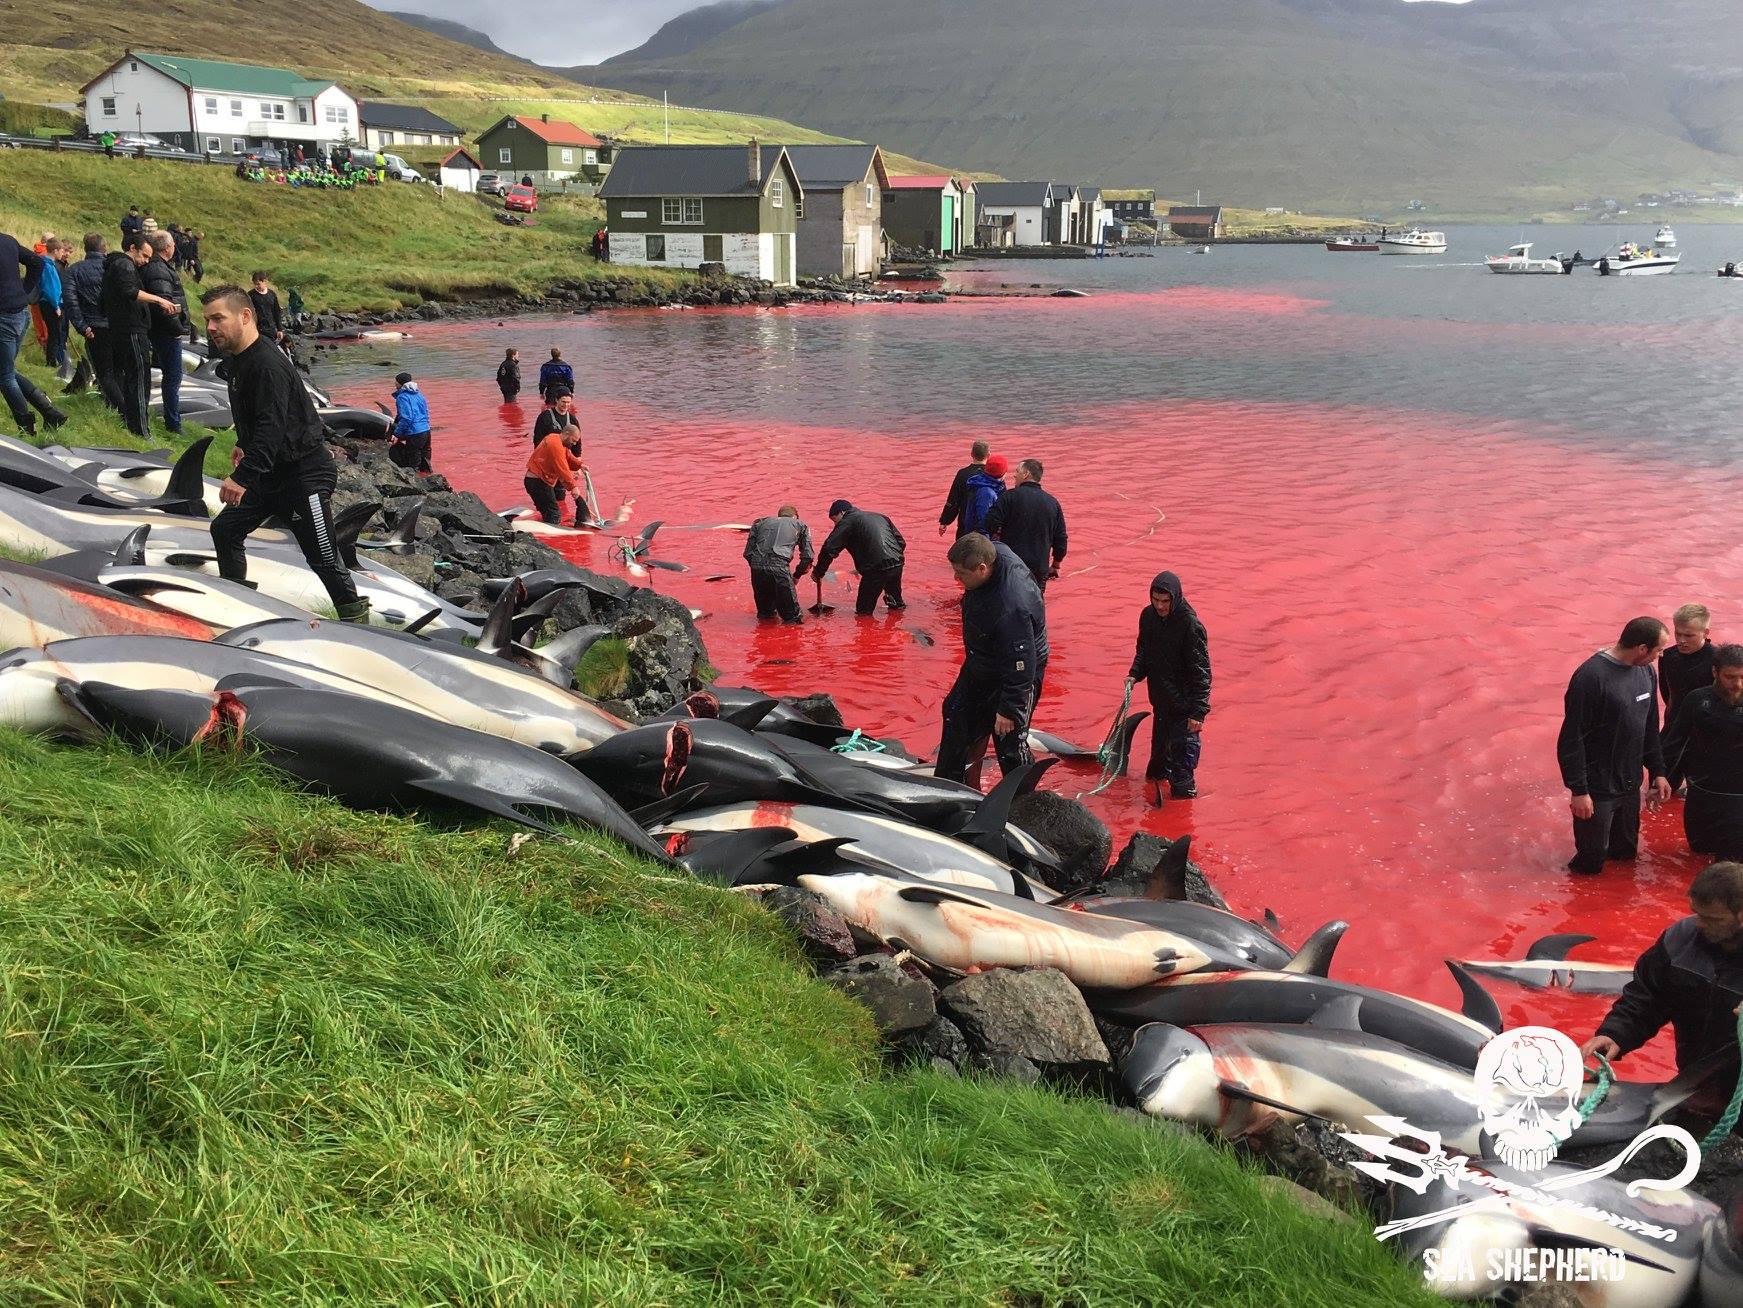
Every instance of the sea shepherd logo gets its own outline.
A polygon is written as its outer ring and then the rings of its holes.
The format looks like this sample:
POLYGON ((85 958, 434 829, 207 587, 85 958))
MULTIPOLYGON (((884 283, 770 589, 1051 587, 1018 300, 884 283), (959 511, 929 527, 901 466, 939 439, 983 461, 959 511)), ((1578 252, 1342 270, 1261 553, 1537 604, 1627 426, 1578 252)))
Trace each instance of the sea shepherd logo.
POLYGON ((1673 1141, 1683 1150, 1683 1166, 1673 1178, 1633 1180, 1625 1190, 1630 1199, 1645 1190, 1678 1190, 1696 1175, 1700 1162, 1699 1144, 1683 1127, 1652 1125, 1606 1163, 1582 1171, 1559 1168, 1548 1178, 1538 1179, 1583 1120, 1580 1098, 1585 1074, 1578 1048, 1562 1031, 1528 1026, 1496 1035, 1480 1052, 1474 1075, 1479 1109, 1495 1154, 1514 1177, 1499 1175, 1443 1147, 1439 1132, 1421 1132, 1400 1117, 1368 1117, 1381 1134, 1340 1132, 1341 1137, 1385 1162, 1357 1161, 1353 1168, 1425 1199, 1436 1185, 1449 1197, 1445 1206, 1422 1211, 1419 1205, 1402 1204, 1412 1212, 1375 1229, 1380 1241, 1407 1235, 1420 1244, 1426 1278, 1441 1288, 1533 1282, 1621 1281, 1626 1273, 1627 1254, 1616 1246, 1537 1247, 1528 1241, 1510 1244, 1435 1240, 1447 1223, 1530 1212, 1526 1224, 1552 1224, 1558 1215, 1586 1228, 1595 1223, 1636 1247, 1648 1241, 1669 1247, 1679 1236, 1674 1229, 1596 1207, 1571 1193, 1618 1170, 1643 1148, 1657 1140, 1673 1141))

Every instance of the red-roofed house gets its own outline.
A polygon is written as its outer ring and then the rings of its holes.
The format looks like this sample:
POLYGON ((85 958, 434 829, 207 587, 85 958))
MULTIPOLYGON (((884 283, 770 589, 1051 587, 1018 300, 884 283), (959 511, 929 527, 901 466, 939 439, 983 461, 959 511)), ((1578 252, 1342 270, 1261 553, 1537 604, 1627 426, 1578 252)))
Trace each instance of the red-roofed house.
POLYGON ((572 123, 543 116, 509 115, 481 134, 477 141, 479 159, 486 170, 495 171, 516 182, 529 175, 536 186, 574 180, 596 184, 609 169, 609 149, 603 141, 572 123))
POLYGON ((953 253, 959 248, 962 193, 955 179, 947 175, 891 176, 883 196, 883 224, 887 238, 892 244, 942 255, 953 253))

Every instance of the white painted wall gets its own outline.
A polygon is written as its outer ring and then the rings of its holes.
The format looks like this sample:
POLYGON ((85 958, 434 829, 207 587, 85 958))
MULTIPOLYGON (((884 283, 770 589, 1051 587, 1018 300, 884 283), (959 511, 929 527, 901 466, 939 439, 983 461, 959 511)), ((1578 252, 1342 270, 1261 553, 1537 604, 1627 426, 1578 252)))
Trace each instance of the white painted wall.
POLYGON ((442 186, 464 193, 471 193, 475 191, 479 172, 467 165, 445 166, 439 169, 439 179, 442 186))
POLYGON ((1039 206, 1012 206, 982 205, 977 214, 977 218, 998 219, 1015 216, 1014 239, 1017 246, 1032 246, 1045 244, 1044 209, 1039 206))
POLYGON ((321 92, 314 100, 312 118, 313 135, 310 139, 322 142, 336 143, 348 134, 355 141, 361 142, 363 130, 358 102, 336 85, 321 92), (343 121, 328 122, 326 110, 330 107, 343 114, 343 121))
MULTIPOLYGON (((665 236, 665 261, 651 262, 646 255, 646 238, 650 232, 611 232, 608 238, 609 261, 627 266, 694 268, 704 262, 704 234, 699 232, 668 232, 652 234, 665 236)), ((723 264, 729 274, 771 280, 776 276, 775 240, 788 241, 790 267, 796 267, 796 238, 791 234, 761 233, 726 233, 721 235, 723 264)))
POLYGON ((190 132, 191 126, 186 88, 142 61, 124 60, 92 85, 87 94, 87 126, 94 135, 110 130, 120 134, 142 131, 153 135, 190 132), (103 111, 105 97, 114 97, 116 114, 108 116, 103 111))

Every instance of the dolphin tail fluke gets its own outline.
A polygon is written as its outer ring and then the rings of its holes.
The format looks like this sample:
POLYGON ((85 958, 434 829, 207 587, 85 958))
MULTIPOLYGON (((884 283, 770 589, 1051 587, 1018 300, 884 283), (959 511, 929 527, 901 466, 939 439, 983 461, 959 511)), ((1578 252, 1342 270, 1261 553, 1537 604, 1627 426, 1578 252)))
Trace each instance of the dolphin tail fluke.
POLYGON ((1183 835, 1170 843, 1153 872, 1145 891, 1145 898, 1156 900, 1186 901, 1186 875, 1192 840, 1191 835, 1183 835))
POLYGON ((212 442, 212 437, 206 436, 192 443, 176 461, 169 476, 166 494, 156 502, 155 507, 189 516, 203 518, 211 516, 206 502, 203 468, 206 454, 212 442))
POLYGON ((1132 742, 1139 727, 1150 715, 1148 711, 1140 711, 1126 717, 1122 725, 1120 733, 1115 743, 1117 766, 1113 775, 1124 777, 1128 773, 1132 742))
POLYGON ((1461 1011, 1465 1017, 1498 1034, 1502 1031, 1503 1021, 1497 1003, 1476 977, 1455 960, 1446 960, 1446 965, 1460 988, 1462 997, 1461 1011))
POLYGON ((537 669, 546 680, 566 688, 572 683, 579 663, 593 644, 612 633, 610 628, 596 624, 589 624, 567 631, 532 651, 538 658, 537 669))
POLYGON ((1548 935, 1537 940, 1528 949, 1525 956, 1527 961, 1546 960, 1566 960, 1568 952, 1573 947, 1594 941, 1596 937, 1589 935, 1573 933, 1548 935))
POLYGON ((381 503, 365 501, 354 505, 340 512, 331 525, 334 543, 347 568, 355 569, 359 566, 356 551, 358 539, 364 529, 380 510, 381 503))
POLYGON ((1350 926, 1346 921, 1333 921, 1325 924, 1312 934, 1297 952, 1281 970, 1293 974, 1327 977, 1335 949, 1350 926))

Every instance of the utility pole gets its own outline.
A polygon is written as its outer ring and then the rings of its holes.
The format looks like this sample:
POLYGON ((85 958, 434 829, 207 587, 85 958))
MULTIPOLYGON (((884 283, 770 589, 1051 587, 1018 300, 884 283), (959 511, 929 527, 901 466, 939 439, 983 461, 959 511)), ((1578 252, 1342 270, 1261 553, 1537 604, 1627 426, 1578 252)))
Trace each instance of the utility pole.
POLYGON ((662 90, 662 98, 664 117, 664 143, 670 145, 669 92, 662 90))

